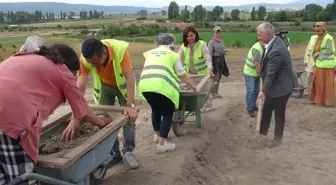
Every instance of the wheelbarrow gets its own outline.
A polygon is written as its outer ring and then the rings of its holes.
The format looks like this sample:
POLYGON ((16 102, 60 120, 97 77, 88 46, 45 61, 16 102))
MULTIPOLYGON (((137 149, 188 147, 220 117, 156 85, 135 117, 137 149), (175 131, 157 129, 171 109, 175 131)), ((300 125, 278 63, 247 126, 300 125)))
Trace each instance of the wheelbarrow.
MULTIPOLYGON (((115 119, 107 126, 97 132, 83 143, 75 148, 71 149, 66 153, 62 152, 58 155, 53 154, 45 155, 39 154, 36 169, 36 173, 26 173, 10 182, 9 185, 18 185, 27 180, 36 180, 42 183, 40 184, 67 185, 95 185, 100 183, 103 181, 106 174, 109 163, 114 159, 110 154, 117 137, 120 128, 128 122, 128 117, 120 114, 124 109, 121 107, 106 106, 100 105, 98 106, 94 105, 93 109, 99 111, 108 111, 108 115, 115 119), (119 117, 114 115, 119 112, 119 117)), ((71 118, 71 113, 55 121, 54 124, 48 124, 47 128, 41 135, 41 140, 45 137, 59 133, 68 125, 64 124, 58 124, 66 118, 71 118)))
POLYGON ((209 75, 190 75, 190 76, 194 81, 199 82, 197 86, 198 89, 203 89, 198 94, 192 91, 185 91, 181 90, 180 93, 179 108, 174 112, 173 117, 172 130, 175 136, 179 137, 183 135, 184 133, 184 125, 185 121, 191 114, 195 114, 196 120, 196 124, 198 128, 202 128, 201 111, 201 109, 204 105, 211 92, 213 85, 212 79, 210 79, 209 75), (210 88, 206 89, 203 88, 209 84, 207 83, 211 83, 210 88))
POLYGON ((305 71, 299 71, 301 72, 296 72, 296 73, 298 80, 298 86, 294 88, 293 92, 292 92, 291 96, 295 98, 301 98, 303 96, 305 88, 306 90, 307 88, 308 87, 304 87, 302 79, 302 77, 301 77, 304 72, 305 71))

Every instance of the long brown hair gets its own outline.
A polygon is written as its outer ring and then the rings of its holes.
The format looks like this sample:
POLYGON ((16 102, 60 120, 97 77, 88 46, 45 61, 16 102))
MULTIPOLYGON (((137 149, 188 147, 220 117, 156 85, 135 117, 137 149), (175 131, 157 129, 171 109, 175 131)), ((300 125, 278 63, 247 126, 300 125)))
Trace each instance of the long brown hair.
POLYGON ((189 46, 188 45, 187 36, 188 38, 188 33, 191 32, 195 34, 195 42, 198 42, 200 40, 198 32, 194 27, 190 26, 189 26, 185 28, 183 32, 183 42, 185 47, 189 46))
POLYGON ((75 51, 69 46, 65 44, 54 44, 48 47, 46 46, 41 46, 39 51, 35 52, 35 54, 42 56, 50 60, 56 64, 65 64, 68 68, 69 70, 74 72, 75 71, 79 70, 80 66, 79 60, 77 55, 75 51))

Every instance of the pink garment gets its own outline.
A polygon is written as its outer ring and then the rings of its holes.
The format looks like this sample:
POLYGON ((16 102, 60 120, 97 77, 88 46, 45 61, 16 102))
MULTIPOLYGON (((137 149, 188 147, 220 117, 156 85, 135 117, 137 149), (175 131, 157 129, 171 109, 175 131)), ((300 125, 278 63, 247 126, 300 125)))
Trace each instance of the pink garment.
POLYGON ((64 65, 55 64, 51 61, 44 57, 32 54, 11 57, 4 61, 0 65, 0 87, 2 87, 0 91, 0 130, 4 131, 9 136, 16 139, 22 135, 20 144, 32 159, 37 162, 38 148, 42 126, 42 121, 48 117, 55 109, 67 99, 73 112, 73 116, 77 119, 83 118, 89 111, 88 105, 76 85, 76 79, 69 69, 64 65))
POLYGON ((217 42, 221 42, 222 38, 221 40, 221 37, 214 36, 213 39, 214 40, 217 42))

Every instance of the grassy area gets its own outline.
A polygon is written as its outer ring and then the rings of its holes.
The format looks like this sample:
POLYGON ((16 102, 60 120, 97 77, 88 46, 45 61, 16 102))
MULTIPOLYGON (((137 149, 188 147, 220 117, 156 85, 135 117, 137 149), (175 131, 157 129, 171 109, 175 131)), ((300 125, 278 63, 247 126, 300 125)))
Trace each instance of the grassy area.
MULTIPOLYGON (((99 19, 81 20, 76 19, 68 20, 61 20, 49 21, 44 23, 24 24, 21 26, 30 27, 56 27, 57 25, 61 25, 62 27, 79 26, 85 25, 89 27, 92 27, 92 25, 103 25, 107 24, 116 23, 120 20, 127 22, 134 22, 138 16, 133 15, 129 16, 120 16, 116 15, 114 16, 110 16, 103 19, 99 19)), ((156 19, 159 18, 166 18, 168 17, 161 16, 155 15, 157 16, 148 16, 147 19, 149 20, 145 20, 142 22, 151 22, 156 19)))
MULTIPOLYGON (((223 32, 222 36, 226 47, 250 47, 256 42, 257 38, 257 37, 256 33, 250 32, 223 32)), ((314 33, 293 32, 289 32, 288 36, 290 39, 292 44, 295 44, 309 41, 310 37, 314 33)), ((148 36, 146 37, 119 37, 117 38, 121 39, 134 42, 142 42, 153 43, 155 40, 155 36, 148 36)), ((205 41, 207 41, 211 40, 213 36, 212 32, 199 32, 200 38, 205 41)), ((177 43, 182 43, 182 33, 175 33, 176 39, 177 39, 177 43)))

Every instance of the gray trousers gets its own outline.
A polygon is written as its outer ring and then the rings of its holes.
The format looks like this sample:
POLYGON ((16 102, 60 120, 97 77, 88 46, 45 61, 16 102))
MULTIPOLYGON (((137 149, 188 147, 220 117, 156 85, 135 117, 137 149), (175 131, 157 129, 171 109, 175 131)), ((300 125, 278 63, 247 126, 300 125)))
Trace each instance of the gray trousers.
POLYGON ((314 73, 308 72, 307 71, 306 82, 306 86, 308 90, 308 96, 309 98, 310 94, 312 86, 314 73))
MULTIPOLYGON (((121 106, 125 106, 127 102, 123 95, 121 93, 117 86, 110 86, 102 83, 101 96, 99 104, 102 105, 115 105, 115 99, 117 96, 120 107, 121 106)), ((122 151, 124 155, 127 152, 131 152, 134 150, 135 146, 136 129, 136 125, 133 123, 127 123, 123 128, 123 132, 124 142, 122 151)), ((120 148, 118 139, 117 138, 113 146, 112 153, 115 157, 116 156, 120 155, 120 148)))

